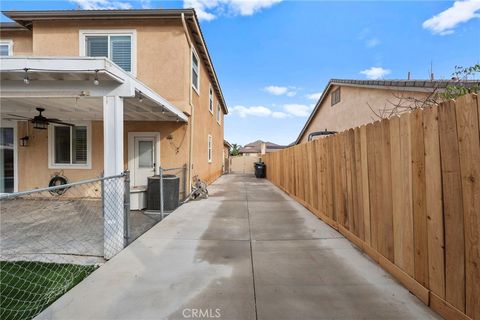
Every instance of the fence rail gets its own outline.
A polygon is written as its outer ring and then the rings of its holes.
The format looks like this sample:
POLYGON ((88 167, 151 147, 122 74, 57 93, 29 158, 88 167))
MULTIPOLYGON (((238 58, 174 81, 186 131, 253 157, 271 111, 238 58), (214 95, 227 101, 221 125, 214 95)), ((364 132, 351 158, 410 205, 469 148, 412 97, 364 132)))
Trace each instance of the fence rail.
POLYGON ((351 240, 400 281, 425 303, 448 319, 480 319, 480 123, 479 100, 476 95, 466 95, 454 101, 443 102, 440 106, 416 111, 356 128, 334 135, 265 155, 264 160, 267 166, 267 178, 351 240))

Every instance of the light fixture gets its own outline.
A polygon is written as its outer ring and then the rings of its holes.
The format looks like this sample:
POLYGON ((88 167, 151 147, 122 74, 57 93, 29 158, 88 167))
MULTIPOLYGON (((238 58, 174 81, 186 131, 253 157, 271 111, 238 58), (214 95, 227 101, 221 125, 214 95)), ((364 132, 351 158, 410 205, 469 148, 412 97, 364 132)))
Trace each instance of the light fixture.
POLYGON ((21 138, 20 139, 20 146, 24 147, 28 146, 29 136, 25 136, 21 138))
POLYGON ((99 84, 98 74, 98 70, 95 70, 95 75, 94 82, 93 80, 94 85, 98 86, 99 84))
POLYGON ((40 121, 32 121, 33 123, 33 128, 38 129, 44 130, 48 128, 48 122, 40 121))
POLYGON ((162 108, 162 114, 165 114, 165 108, 162 108))
POLYGON ((30 85, 30 80, 28 76, 28 70, 29 70, 28 68, 24 68, 25 73, 24 74, 24 80, 23 78, 24 83, 28 85, 29 83, 30 85))
POLYGON ((141 91, 140 90, 138 99, 141 104, 143 101, 143 96, 141 91))
POLYGON ((177 116, 176 121, 177 122, 179 122, 179 118, 177 116))

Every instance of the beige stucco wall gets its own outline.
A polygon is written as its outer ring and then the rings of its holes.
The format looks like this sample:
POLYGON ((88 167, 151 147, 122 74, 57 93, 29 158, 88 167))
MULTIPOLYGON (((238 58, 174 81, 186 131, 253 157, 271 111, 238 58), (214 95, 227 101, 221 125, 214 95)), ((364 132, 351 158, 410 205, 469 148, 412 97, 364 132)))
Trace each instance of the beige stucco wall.
POLYGON ((192 173, 197 174, 208 182, 212 182, 221 175, 223 162, 224 121, 223 110, 220 123, 216 122, 217 104, 219 100, 217 95, 214 92, 213 111, 213 115, 209 110, 209 89, 211 82, 207 72, 205 63, 202 62, 200 68, 200 88, 199 93, 192 89, 192 103, 194 107, 194 128, 195 132, 193 136, 193 153, 194 157, 192 173), (211 164, 208 161, 208 134, 212 135, 213 145, 213 155, 211 164))
POLYGON ((22 56, 28 56, 32 55, 33 49, 32 32, 28 30, 18 30, 14 31, 0 31, 0 40, 13 40, 13 55, 22 56))
POLYGON ((180 20, 156 20, 134 21, 130 20, 122 22, 116 21, 45 21, 35 22, 33 28, 33 55, 40 56, 78 56, 80 52, 80 30, 108 30, 115 29, 136 30, 137 56, 136 62, 137 78, 175 105, 184 111, 189 111, 187 79, 189 79, 188 43, 180 20))
MULTIPOLYGON (((116 21, 59 21, 35 22, 31 34, 30 53, 36 56, 79 56, 80 30, 117 29, 136 29, 137 71, 136 77, 187 114, 191 114, 191 105, 195 108, 194 120, 190 117, 188 124, 172 122, 125 122, 125 168, 127 168, 128 146, 127 137, 129 132, 161 132, 161 162, 163 167, 180 167, 189 161, 190 127, 193 121, 192 150, 192 175, 199 175, 201 179, 211 182, 221 175, 223 162, 224 120, 222 111, 220 125, 216 120, 218 95, 214 96, 214 115, 208 111, 209 97, 208 91, 210 79, 206 71, 206 66, 202 59, 200 70, 200 95, 191 88, 191 58, 190 48, 180 19, 176 20, 116 21), (213 136, 213 161, 208 163, 208 133, 213 136), (166 139, 168 135, 172 135, 173 139, 166 139)), ((29 133, 32 137, 28 147, 19 148, 19 190, 43 187, 47 185, 51 175, 60 169, 48 169, 48 132, 30 129, 29 133)), ((72 182, 99 176, 103 169, 103 126, 101 122, 92 122, 92 169, 65 169, 64 173, 72 182)), ((26 122, 18 122, 18 138, 26 135, 26 122)), ((14 37, 14 47, 22 45, 28 51, 27 40, 14 37)), ((20 55, 16 50, 13 55, 20 55)))
POLYGON ((395 104, 400 100, 396 97, 413 97, 421 99, 427 96, 427 93, 415 91, 403 91, 387 89, 346 86, 341 86, 341 98, 340 102, 331 107, 331 102, 330 93, 338 87, 334 86, 330 91, 307 128, 301 138, 300 143, 306 142, 308 138, 309 133, 326 129, 330 131, 341 131, 375 121, 381 119, 374 114, 379 113, 386 108, 392 108, 393 106, 389 101, 395 104), (371 110, 375 110, 375 113, 371 110))
MULTIPOLYGON (((18 147, 18 151, 19 191, 34 189, 48 186, 48 182, 55 173, 61 172, 72 182, 88 179, 101 176, 103 169, 103 123, 100 121, 91 121, 91 148, 91 169, 68 169, 62 168, 48 169, 48 130, 42 130, 34 129, 30 123, 29 132, 29 145, 26 147, 18 147)), ((188 163, 188 141, 186 137, 187 126, 185 124, 173 122, 154 122, 126 121, 124 128, 124 157, 125 169, 128 169, 128 156, 129 152, 128 137, 128 132, 156 132, 160 133, 160 165, 165 168, 169 168, 180 167, 188 163), (170 134, 173 139, 166 139, 170 134)), ((26 121, 18 122, 18 136, 22 137, 27 134, 26 121)))

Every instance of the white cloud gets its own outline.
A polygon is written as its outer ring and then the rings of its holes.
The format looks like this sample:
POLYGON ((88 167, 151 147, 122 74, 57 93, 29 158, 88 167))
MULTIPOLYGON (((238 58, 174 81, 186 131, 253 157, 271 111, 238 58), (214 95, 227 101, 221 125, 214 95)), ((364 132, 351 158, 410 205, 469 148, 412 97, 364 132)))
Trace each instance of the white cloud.
POLYGON ((272 117, 275 118, 281 119, 289 117, 289 115, 283 112, 272 112, 272 117))
POLYGON ((265 91, 274 95, 282 95, 288 92, 288 88, 287 87, 277 86, 272 85, 264 88, 265 91))
POLYGON ((424 29, 429 29, 432 33, 442 35, 446 35, 454 33, 454 29, 458 24, 466 22, 474 18, 479 18, 480 14, 476 12, 480 10, 480 1, 476 0, 466 0, 462 1, 455 1, 453 6, 425 21, 424 21, 422 25, 424 29))
POLYGON ((132 9, 132 4, 127 2, 121 1, 97 0, 71 0, 71 2, 77 4, 81 9, 88 10, 114 9, 132 9))
POLYGON ((319 100, 323 92, 315 92, 317 93, 313 93, 306 95, 307 98, 311 100, 319 100))
POLYGON ((359 72, 364 75, 369 79, 375 80, 380 79, 387 75, 391 73, 392 72, 388 69, 385 69, 381 67, 372 67, 359 72))
POLYGON ((264 88, 263 90, 271 94, 279 96, 282 95, 287 95, 288 97, 292 97, 296 95, 297 93, 297 88, 293 87, 291 87, 279 86, 272 85, 264 88))
POLYGON ((196 9, 197 14, 200 20, 210 21, 222 15, 233 15, 250 16, 262 10, 270 7, 282 1, 283 0, 184 0, 183 4, 184 8, 192 8, 196 9))
POLYGON ((365 44, 366 44, 367 47, 372 48, 378 46, 380 44, 380 40, 377 38, 369 38, 371 39, 367 39, 365 44))
POLYGON ((311 114, 312 106, 305 105, 301 104, 286 104, 288 105, 284 105, 284 111, 289 114, 298 117, 307 117, 311 114))
POLYGON ((233 114, 238 114, 240 117, 244 118, 248 116, 267 117, 272 115, 272 111, 268 108, 263 106, 253 106, 249 107, 241 106, 234 106, 231 110, 232 115, 233 114))
POLYGON ((256 117, 271 117, 277 119, 282 119, 292 117, 308 117, 313 109, 315 105, 313 104, 309 105, 299 104, 285 104, 282 111, 273 111, 269 108, 264 106, 244 106, 238 105, 231 108, 231 113, 236 114, 243 118, 251 116, 256 117))

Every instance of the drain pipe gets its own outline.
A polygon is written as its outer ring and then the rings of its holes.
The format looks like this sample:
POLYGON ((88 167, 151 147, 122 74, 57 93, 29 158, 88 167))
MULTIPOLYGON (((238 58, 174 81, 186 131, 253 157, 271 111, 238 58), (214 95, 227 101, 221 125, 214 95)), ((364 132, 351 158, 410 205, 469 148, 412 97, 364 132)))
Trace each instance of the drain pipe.
MULTIPOLYGON (((188 175, 187 190, 185 190, 186 195, 192 188, 192 184, 193 150, 193 132, 194 124, 195 110, 194 106, 192 102, 192 88, 189 80, 189 94, 190 116, 190 124, 189 147, 188 170, 188 175)), ((190 36, 188 32, 188 28, 185 20, 185 16, 183 12, 181 14, 182 23, 188 44, 190 49, 189 56, 191 55, 192 46, 192 42, 190 36)), ((189 70, 190 78, 191 80, 191 76, 192 69, 190 65, 189 70)), ((190 60, 189 58, 191 65, 191 57, 190 60)))

